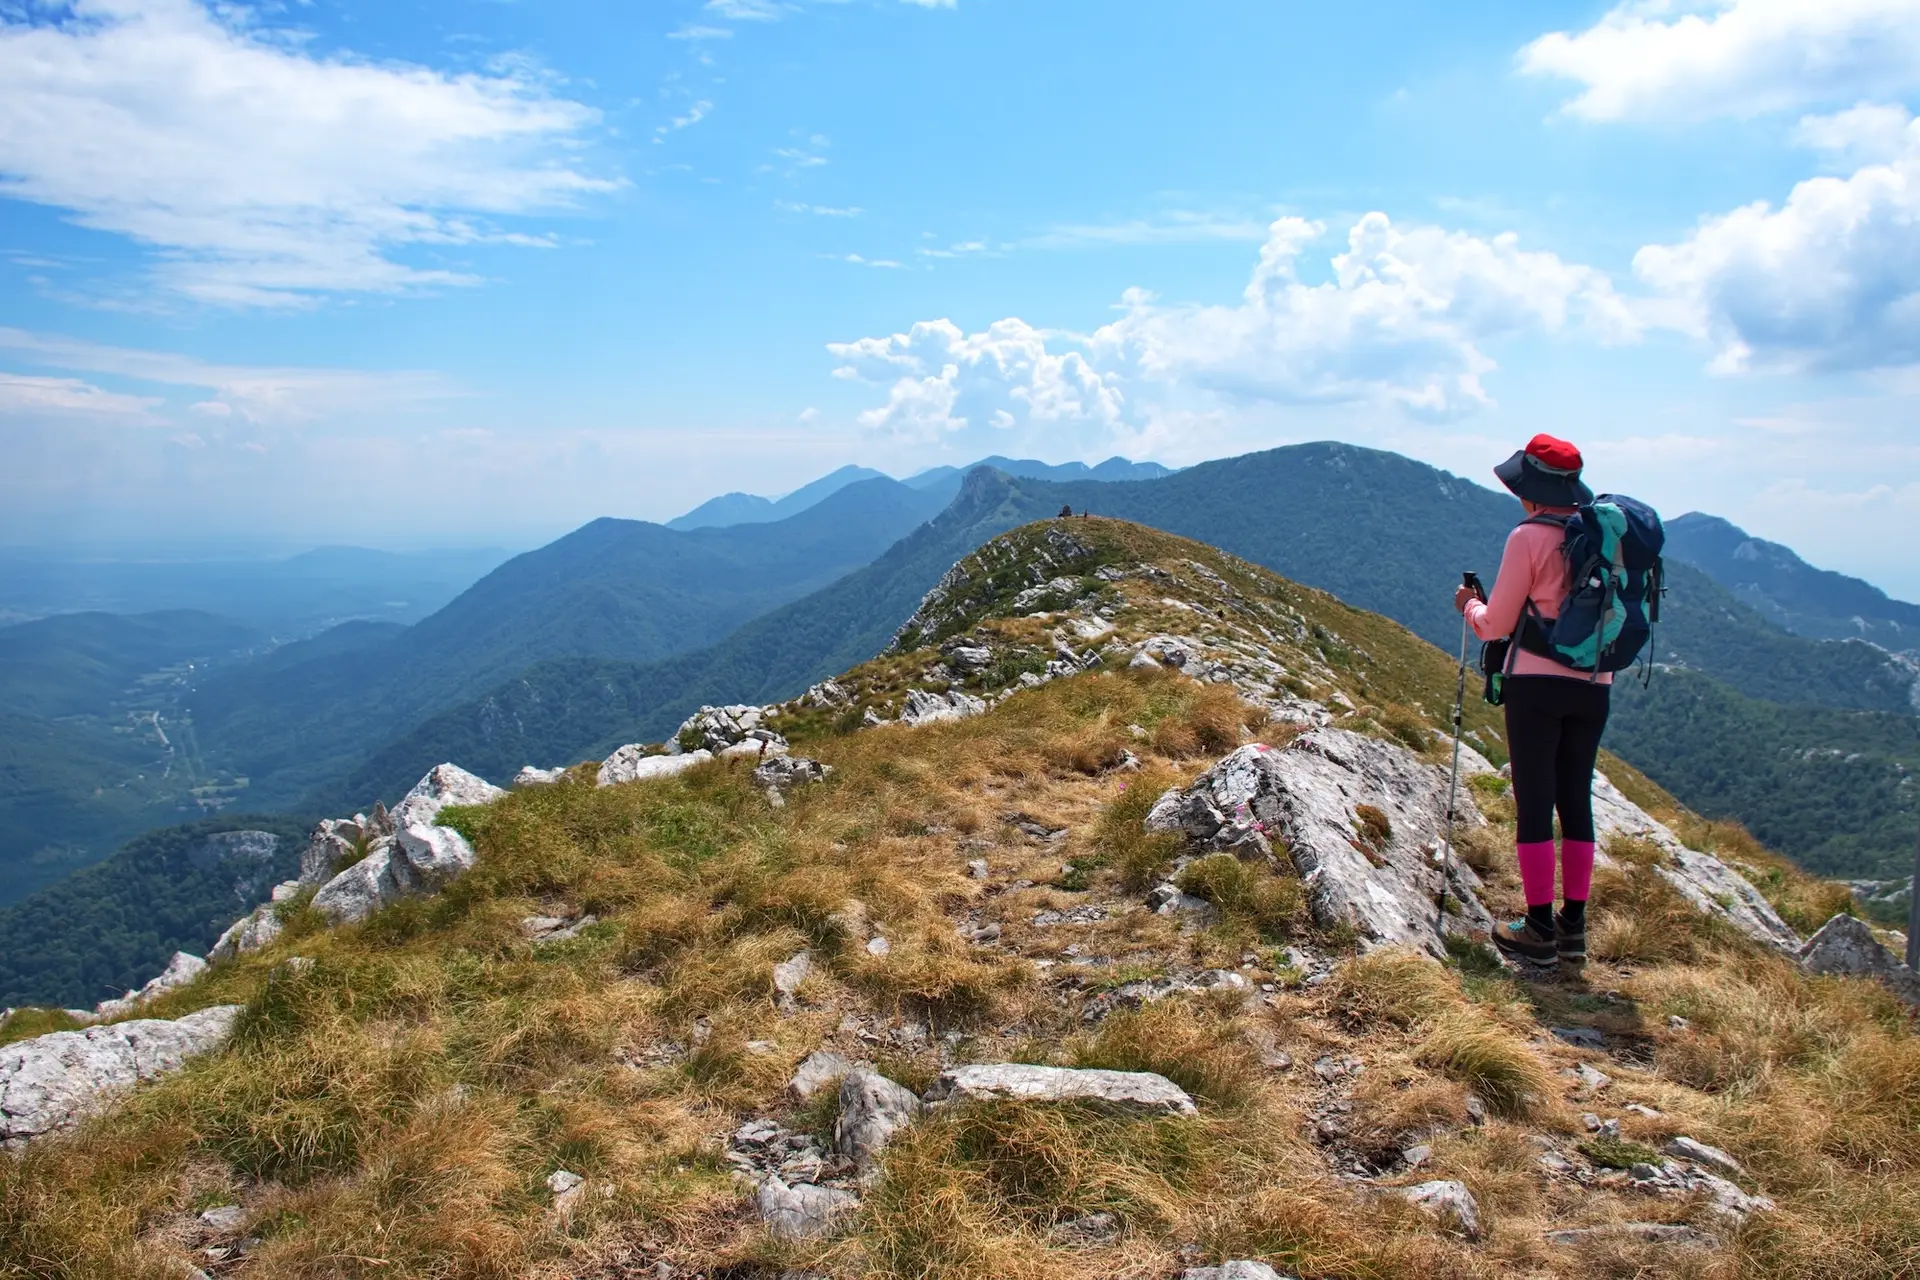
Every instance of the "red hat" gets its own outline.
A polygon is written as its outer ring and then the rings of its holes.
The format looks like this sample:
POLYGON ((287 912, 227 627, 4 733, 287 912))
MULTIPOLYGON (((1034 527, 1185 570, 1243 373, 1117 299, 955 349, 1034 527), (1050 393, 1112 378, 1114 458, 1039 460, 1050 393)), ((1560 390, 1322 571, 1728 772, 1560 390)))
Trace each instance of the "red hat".
POLYGON ((1593 501, 1593 493, 1581 480, 1583 461, 1580 451, 1570 442, 1542 433, 1534 436, 1526 446, 1495 468, 1495 474, 1510 491, 1520 498, 1549 507, 1574 507, 1593 501))

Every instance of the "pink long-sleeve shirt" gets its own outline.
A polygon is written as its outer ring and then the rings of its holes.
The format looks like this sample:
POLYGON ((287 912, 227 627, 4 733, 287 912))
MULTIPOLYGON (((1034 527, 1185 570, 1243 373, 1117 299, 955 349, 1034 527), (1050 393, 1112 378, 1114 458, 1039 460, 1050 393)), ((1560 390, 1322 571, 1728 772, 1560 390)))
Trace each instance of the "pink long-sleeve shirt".
MULTIPOLYGON (((1564 536, 1560 526, 1544 523, 1522 523, 1510 533, 1489 601, 1468 600, 1465 610, 1466 620, 1482 641, 1503 638, 1514 634, 1529 598, 1543 619, 1554 619, 1569 588, 1569 572, 1562 551, 1564 536)), ((1543 675, 1593 680, 1595 674, 1579 671, 1552 659, 1515 646, 1510 673, 1517 676, 1543 675)), ((1551 515, 1572 515, 1573 509, 1547 509, 1551 515)), ((1598 683, 1611 684, 1612 673, 1599 673, 1598 683)))

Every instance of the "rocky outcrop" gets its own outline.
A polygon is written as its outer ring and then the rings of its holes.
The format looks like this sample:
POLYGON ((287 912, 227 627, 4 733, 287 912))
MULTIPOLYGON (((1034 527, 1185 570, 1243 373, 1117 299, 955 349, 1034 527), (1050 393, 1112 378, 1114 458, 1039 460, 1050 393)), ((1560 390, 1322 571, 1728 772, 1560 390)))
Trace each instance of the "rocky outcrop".
POLYGON ((644 744, 629 744, 618 749, 603 762, 596 776, 596 786, 604 787, 657 778, 670 777, 714 760, 714 754, 704 749, 679 754, 649 755, 644 744))
MULTIPOLYGON (((1307 884, 1311 909, 1322 925, 1349 925, 1371 942, 1415 947, 1441 959, 1445 953, 1437 918, 1442 869, 1433 856, 1445 841, 1448 774, 1400 746, 1336 728, 1309 729, 1281 751, 1257 742, 1234 751, 1188 787, 1163 794, 1146 819, 1149 829, 1182 833, 1197 849, 1227 851, 1245 858, 1272 859, 1275 844, 1282 845, 1307 884)), ((1494 923, 1477 898, 1478 879, 1465 863, 1453 858, 1447 866, 1445 931, 1484 937, 1494 923)), ((1471 751, 1463 752, 1463 770, 1489 772, 1491 767, 1471 751)), ((1476 826, 1481 820, 1470 804, 1461 803, 1460 823, 1476 826)))
POLYGON ((784 754, 787 749, 786 739, 763 724, 777 712, 777 707, 734 705, 721 707, 704 706, 683 722, 666 747, 670 755, 704 750, 715 755, 750 754, 765 756, 784 754))
POLYGON ((129 991, 122 997, 99 1002, 94 1012, 96 1018, 111 1019, 132 1011, 161 994, 188 985, 207 969, 207 962, 199 957, 176 951, 164 971, 136 991, 129 991))
POLYGON ((534 786, 550 785, 559 781, 567 774, 567 768, 563 766, 542 769, 531 765, 525 765, 517 772, 512 783, 513 789, 521 789, 534 786))
POLYGON ((172 1071, 189 1058, 224 1044, 241 1006, 217 1006, 174 1020, 139 1019, 75 1032, 56 1032, 0 1048, 0 1146, 16 1147, 33 1138, 64 1127, 108 1101, 114 1092, 172 1071))
POLYGON ((1882 983, 1905 1003, 1920 1009, 1920 975, 1898 960, 1874 938, 1870 928, 1863 921, 1841 913, 1833 917, 1798 950, 1798 962, 1805 972, 1820 975, 1841 975, 1871 978, 1882 983))
POLYGON ((237 921, 222 933, 208 953, 208 959, 214 961, 230 960, 239 955, 249 954, 262 949, 278 938, 284 928, 275 909, 276 903, 267 903, 255 908, 253 912, 237 921))
POLYGON ((759 787, 784 793, 799 786, 822 782, 833 772, 832 768, 809 758, 790 756, 776 756, 760 764, 753 770, 752 780, 759 787))
POLYGON ((837 1219, 852 1211, 858 1205, 858 1198, 852 1192, 805 1183, 789 1185, 776 1174, 769 1174, 759 1185, 755 1196, 757 1211, 772 1235, 778 1238, 796 1240, 828 1234, 837 1219))
POLYGON ((932 1104, 1010 1101, 1078 1103, 1118 1114, 1140 1117, 1197 1114, 1192 1098, 1166 1077, 1154 1073, 1064 1068, 1026 1064, 1006 1063, 956 1066, 943 1071, 925 1097, 932 1104))
POLYGON ((1749 881, 1716 857, 1687 848, 1674 832, 1628 799, 1604 774, 1596 771, 1593 784, 1593 801, 1596 832, 1602 840, 1615 835, 1644 840, 1659 849, 1665 857, 1656 870, 1701 913, 1719 917, 1750 938, 1784 952, 1796 954, 1801 940, 1749 881))
POLYGON ((312 899, 313 907, 335 924, 360 920, 385 903, 407 894, 433 891, 471 867, 475 856, 472 847, 458 831, 435 822, 444 807, 489 804, 507 793, 453 764, 442 764, 429 771, 397 805, 386 822, 368 828, 367 854, 325 882, 312 899))
POLYGON ((909 692, 898 718, 901 723, 915 725, 962 719, 983 714, 988 706, 983 700, 956 690, 939 694, 916 689, 909 692))

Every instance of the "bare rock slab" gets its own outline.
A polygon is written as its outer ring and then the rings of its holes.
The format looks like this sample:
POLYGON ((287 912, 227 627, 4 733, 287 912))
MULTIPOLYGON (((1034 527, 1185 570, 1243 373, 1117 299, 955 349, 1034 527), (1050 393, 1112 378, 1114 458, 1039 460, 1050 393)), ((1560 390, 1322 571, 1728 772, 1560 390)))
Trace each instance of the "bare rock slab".
POLYGON ((103 1103, 115 1092, 175 1070, 188 1059, 224 1044, 241 1006, 211 1007, 175 1020, 140 1019, 81 1031, 55 1032, 0 1048, 0 1146, 14 1147, 40 1135, 66 1126, 103 1103))
POLYGON ((1799 949, 1798 960, 1803 971, 1818 975, 1840 975, 1872 978, 1881 982, 1906 1003, 1920 1008, 1920 977, 1879 943, 1865 923, 1849 915, 1841 914, 1834 916, 1799 949))
MULTIPOLYGON (((1311 910, 1323 925, 1346 925, 1373 942, 1413 947, 1441 959, 1446 955, 1435 920, 1442 874, 1447 875, 1447 932, 1486 936, 1494 922, 1477 898, 1478 877, 1459 859, 1442 869, 1430 857, 1446 834, 1448 772, 1425 762, 1403 747, 1335 728, 1314 728, 1279 750, 1257 742, 1234 751, 1185 789, 1163 794, 1146 819, 1149 829, 1181 832, 1198 848, 1229 851, 1244 857, 1282 840, 1307 885, 1311 910)), ((1489 767, 1476 757, 1462 765, 1481 772, 1489 767)))
POLYGON ((1215 1266, 1189 1268, 1182 1273, 1181 1280, 1293 1280, 1293 1277, 1283 1275, 1266 1263, 1255 1260, 1234 1260, 1215 1266))
POLYGON ((673 776, 714 760, 713 753, 703 748, 695 751, 670 755, 647 755, 643 744, 629 744, 618 749, 603 762, 596 776, 596 785, 602 787, 673 776))
POLYGON ((865 1173, 872 1169, 880 1153, 898 1130, 912 1123, 923 1111, 923 1103, 911 1090, 871 1070, 855 1069, 845 1073, 839 1089, 840 1113, 835 1125, 835 1144, 840 1153, 853 1160, 857 1169, 865 1173))
POLYGON ((843 1056, 829 1050, 821 1049, 813 1052, 799 1064, 787 1087, 789 1094, 797 1101, 806 1101, 827 1087, 834 1087, 852 1071, 855 1064, 843 1056))
POLYGON ((1085 1103, 1120 1114, 1144 1117, 1197 1114, 1193 1098, 1167 1078, 1154 1073, 1065 1068, 1009 1063, 959 1066, 944 1071, 925 1097, 928 1103, 1014 1101, 1085 1103))
POLYGON ((1408 1202, 1472 1240, 1478 1240, 1482 1235, 1477 1203, 1465 1184, 1455 1180, 1434 1180, 1405 1188, 1400 1192, 1408 1202))
POLYGON ((782 1239, 798 1240, 827 1234, 839 1217, 853 1209, 858 1203, 857 1197, 849 1192, 807 1183, 788 1185, 778 1175, 770 1174, 759 1185, 755 1197, 757 1211, 773 1235, 782 1239))

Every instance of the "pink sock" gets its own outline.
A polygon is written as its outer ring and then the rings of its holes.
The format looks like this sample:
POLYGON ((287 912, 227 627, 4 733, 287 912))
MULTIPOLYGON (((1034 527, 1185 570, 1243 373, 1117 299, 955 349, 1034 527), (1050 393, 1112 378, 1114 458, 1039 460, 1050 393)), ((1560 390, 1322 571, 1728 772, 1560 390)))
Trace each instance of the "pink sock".
POLYGON ((1554 875, 1555 847, 1552 840, 1537 842, 1520 842, 1515 845, 1526 900, 1529 906, 1550 905, 1554 900, 1554 875))
POLYGON ((1563 840, 1561 848, 1561 867, 1562 895, 1564 899, 1583 902, 1588 900, 1595 857, 1595 842, 1589 841, 1563 840))

